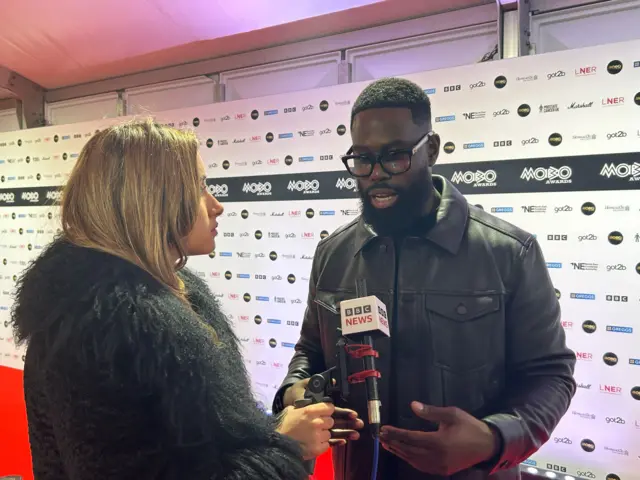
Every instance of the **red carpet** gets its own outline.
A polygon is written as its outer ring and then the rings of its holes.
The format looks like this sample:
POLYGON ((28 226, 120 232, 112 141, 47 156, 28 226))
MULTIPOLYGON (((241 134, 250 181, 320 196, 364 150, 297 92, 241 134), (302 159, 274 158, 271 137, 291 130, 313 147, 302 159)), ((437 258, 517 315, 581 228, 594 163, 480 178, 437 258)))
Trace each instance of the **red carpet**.
POLYGON ((0 477, 7 475, 21 475, 24 480, 33 480, 29 447, 25 406, 23 396, 22 371, 4 367, 0 367, 0 427, 0 477))
MULTIPOLYGON (((23 395, 22 371, 0 366, 0 477, 8 475, 21 475, 24 480, 35 480, 31 471, 31 463, 28 439, 26 413, 23 395)), ((333 480, 333 473, 330 451, 318 459, 313 480, 333 480)))

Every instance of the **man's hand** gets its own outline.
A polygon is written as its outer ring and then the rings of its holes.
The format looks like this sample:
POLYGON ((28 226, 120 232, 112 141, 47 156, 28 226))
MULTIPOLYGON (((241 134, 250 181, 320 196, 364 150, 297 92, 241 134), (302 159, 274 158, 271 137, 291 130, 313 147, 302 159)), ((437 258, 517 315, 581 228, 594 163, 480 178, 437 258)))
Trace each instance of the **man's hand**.
MULTIPOLYGON (((336 408, 333 416, 335 423, 334 428, 331 430, 332 438, 329 442, 331 446, 344 445, 349 440, 357 440, 361 437, 357 431, 363 428, 364 424, 355 411, 343 408, 336 408)), ((304 398, 305 389, 311 378, 298 381, 286 390, 283 399, 284 405, 293 405, 295 401, 304 398)))
POLYGON ((380 439, 384 448, 402 459, 421 472, 436 475, 449 476, 489 460, 497 454, 498 442, 496 442, 495 434, 488 425, 456 407, 440 407, 426 406, 414 401, 411 408, 417 416, 428 421, 439 423, 439 429, 435 432, 410 431, 389 426, 383 426, 380 439))

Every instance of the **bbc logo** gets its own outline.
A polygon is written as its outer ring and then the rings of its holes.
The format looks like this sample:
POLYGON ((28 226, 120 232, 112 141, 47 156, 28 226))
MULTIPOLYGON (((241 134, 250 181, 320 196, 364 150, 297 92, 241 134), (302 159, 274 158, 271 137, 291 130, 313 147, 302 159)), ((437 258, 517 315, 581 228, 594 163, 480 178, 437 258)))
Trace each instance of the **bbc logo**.
POLYGON ((371 307, 370 305, 366 305, 362 307, 348 308, 345 311, 346 316, 360 315, 365 314, 370 314, 371 312, 371 307))
POLYGON ((606 301, 613 302, 624 302, 624 303, 628 302, 628 296, 610 295, 606 295, 606 301))
POLYGON ((568 239, 568 235, 548 235, 547 238, 548 241, 567 241, 568 239))

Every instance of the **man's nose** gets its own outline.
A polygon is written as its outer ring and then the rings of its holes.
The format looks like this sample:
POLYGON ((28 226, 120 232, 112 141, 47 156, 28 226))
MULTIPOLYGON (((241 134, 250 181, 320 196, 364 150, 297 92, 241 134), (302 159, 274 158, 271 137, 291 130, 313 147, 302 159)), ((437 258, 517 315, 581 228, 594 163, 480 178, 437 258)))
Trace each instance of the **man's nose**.
POLYGON ((375 163, 370 178, 373 181, 379 181, 380 179, 384 179, 389 176, 384 171, 381 166, 380 163, 375 163))

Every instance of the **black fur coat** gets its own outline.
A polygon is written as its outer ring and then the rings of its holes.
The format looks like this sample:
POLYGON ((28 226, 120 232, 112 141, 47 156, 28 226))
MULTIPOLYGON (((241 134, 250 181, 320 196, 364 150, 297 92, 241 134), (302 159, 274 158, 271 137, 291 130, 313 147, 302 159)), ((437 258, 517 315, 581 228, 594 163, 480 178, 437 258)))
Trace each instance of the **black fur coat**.
POLYGON ((93 250, 76 247, 61 239, 53 242, 20 278, 12 319, 17 339, 27 342, 24 383, 35 480, 298 480, 306 477, 297 443, 275 432, 276 420, 260 411, 250 392, 249 381, 234 333, 205 283, 185 269, 181 273, 193 309, 187 307, 143 270, 119 258, 93 250), (217 331, 221 344, 215 344, 206 322, 217 331))

